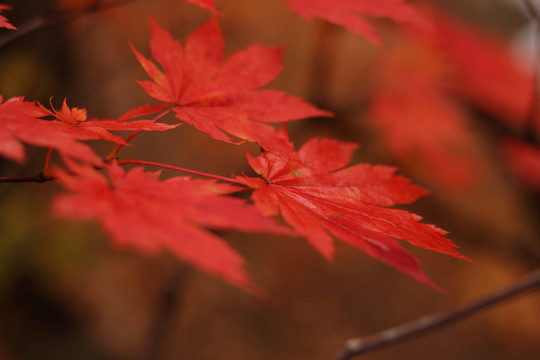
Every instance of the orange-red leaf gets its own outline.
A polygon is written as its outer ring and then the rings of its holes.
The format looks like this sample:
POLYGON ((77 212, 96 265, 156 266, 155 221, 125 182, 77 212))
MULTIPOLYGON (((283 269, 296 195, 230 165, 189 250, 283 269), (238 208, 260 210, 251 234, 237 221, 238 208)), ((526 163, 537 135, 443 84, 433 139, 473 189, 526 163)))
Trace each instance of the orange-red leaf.
POLYGON ((214 0, 186 0, 187 2, 195 4, 214 13, 215 14, 219 14, 217 10, 215 9, 214 0))
POLYGON ((2 103, 2 98, 0 96, 0 155, 17 162, 23 162, 25 159, 25 152, 23 143, 41 147, 51 147, 57 150, 66 156, 76 158, 96 164, 101 162, 97 155, 87 146, 77 141, 87 139, 87 135, 78 131, 72 131, 76 127, 57 121, 48 121, 39 118, 48 115, 44 110, 32 103, 24 101, 23 98, 18 97, 9 99, 2 103))
POLYGON ((249 187, 255 189, 252 199, 265 215, 281 214, 284 219, 299 234, 306 237, 311 244, 328 259, 332 258, 334 249, 331 235, 364 251, 371 256, 387 263, 420 281, 431 284, 430 280, 419 267, 419 262, 411 254, 400 247, 394 238, 405 240, 411 244, 461 258, 465 258, 455 250, 456 245, 442 235, 446 233, 432 225, 420 223, 421 218, 417 215, 401 210, 386 208, 394 204, 409 203, 427 193, 422 189, 411 184, 404 178, 394 174, 395 168, 362 164, 346 167, 356 145, 328 139, 313 139, 304 145, 294 156, 286 157, 266 152, 255 158, 248 155, 249 164, 259 174, 260 178, 238 177, 249 187))
POLYGON ((294 120, 316 116, 332 116, 329 112, 318 109, 306 103, 302 99, 273 90, 256 91, 256 89, 267 84, 275 78, 282 70, 281 60, 283 48, 270 48, 259 45, 254 45, 233 54, 224 62, 224 40, 218 21, 213 18, 190 34, 184 48, 152 19, 151 53, 153 57, 161 66, 162 70, 152 61, 133 49, 137 58, 152 80, 139 82, 145 91, 157 100, 174 105, 173 109, 177 118, 222 141, 233 142, 229 135, 245 140, 256 142, 267 150, 280 151, 286 147, 286 140, 268 123, 294 120))
POLYGON ((463 189, 474 184, 478 177, 479 160, 474 150, 474 140, 471 135, 465 110, 452 97, 447 85, 454 79, 455 74, 443 56, 411 36, 402 35, 394 51, 386 51, 375 70, 377 75, 377 88, 372 100, 370 121, 381 130, 381 134, 393 156, 401 161, 415 164, 421 177, 449 189, 463 189))
POLYGON ((194 179, 187 177, 177 177, 159 181, 159 172, 145 172, 140 166, 126 172, 116 164, 106 166, 106 176, 92 168, 68 162, 71 172, 55 171, 59 181, 70 193, 61 195, 55 199, 53 208, 56 214, 70 219, 93 220, 98 222, 116 245, 124 247, 128 246, 136 248, 144 253, 155 253, 163 249, 170 251, 183 260, 200 269, 225 280, 251 293, 258 293, 259 289, 250 279, 244 268, 244 259, 221 238, 204 228, 258 232, 284 233, 288 231, 269 219, 261 217, 255 208, 238 199, 224 196, 239 189, 236 187, 207 180, 194 179))
POLYGON ((371 41, 376 44, 380 44, 379 38, 370 24, 361 16, 389 18, 398 22, 419 22, 418 14, 409 6, 405 4, 403 0, 294 0, 282 0, 286 3, 296 12, 305 18, 309 19, 314 17, 319 18, 344 27, 349 31, 361 34, 371 41))
MULTIPOLYGON (((7 28, 9 29, 16 30, 16 27, 9 23, 8 19, 1 15, 0 16, 0 28, 7 28)), ((8 10, 12 8, 11 6, 4 4, 0 4, 0 13, 4 10, 8 10)))
POLYGON ((525 125, 534 86, 533 74, 518 65, 513 57, 507 42, 503 39, 487 33, 481 29, 463 23, 458 20, 440 12, 432 12, 432 19, 433 26, 416 29, 415 36, 438 51, 446 57, 448 66, 452 66, 456 72, 456 79, 448 85, 457 95, 467 100, 496 118, 515 128, 521 128, 525 125))
POLYGON ((536 146, 530 144, 523 141, 512 139, 507 139, 502 144, 503 153, 509 164, 509 166, 518 178, 527 186, 535 190, 540 190, 540 149, 536 146))
POLYGON ((118 120, 98 119, 87 119, 87 109, 69 108, 65 100, 61 109, 57 110, 53 108, 50 110, 41 105, 25 101, 20 97, 12 98, 1 104, 1 96, 0 98, 0 154, 14 161, 22 162, 25 158, 25 152, 22 143, 43 147, 51 147, 68 157, 75 158, 96 164, 102 162, 90 148, 78 141, 103 139, 117 143, 123 144, 124 140, 120 137, 109 132, 109 130, 127 130, 162 131, 176 127, 178 125, 169 125, 146 120, 125 121, 133 118, 162 110, 164 106, 152 107, 146 106, 132 110, 118 120), (46 120, 41 118, 50 116, 56 120, 46 120))

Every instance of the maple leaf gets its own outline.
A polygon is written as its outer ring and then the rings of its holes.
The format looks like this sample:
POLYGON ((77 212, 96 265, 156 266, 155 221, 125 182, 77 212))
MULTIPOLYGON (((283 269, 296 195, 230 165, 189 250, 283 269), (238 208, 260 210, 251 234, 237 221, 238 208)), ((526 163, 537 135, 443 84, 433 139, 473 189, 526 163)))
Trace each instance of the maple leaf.
POLYGON ((424 178, 451 190, 463 189, 474 185, 478 180, 480 164, 480 159, 473 146, 475 142, 471 135, 465 110, 452 97, 447 85, 454 80, 455 72, 443 56, 426 45, 418 41, 413 36, 402 34, 393 50, 385 52, 376 67, 376 90, 372 99, 370 121, 382 131, 382 135, 389 149, 395 158, 405 162, 417 164, 417 172, 424 178))
POLYGON ((126 143, 122 138, 109 132, 109 130, 126 131, 135 131, 139 130, 150 131, 165 131, 177 127, 177 125, 170 125, 161 123, 157 123, 151 120, 144 120, 126 121, 137 117, 154 113, 164 110, 167 106, 149 106, 147 105, 136 108, 129 111, 118 119, 113 120, 107 119, 88 119, 86 109, 72 108, 68 107, 66 100, 64 100, 61 110, 56 110, 51 106, 51 110, 46 109, 40 103, 39 105, 45 113, 54 117, 70 132, 76 135, 77 139, 82 140, 91 140, 102 139, 122 144, 126 143))
POLYGON ((22 97, 16 97, 9 99, 3 103, 0 96, 0 154, 14 161, 21 162, 25 161, 25 151, 21 142, 40 147, 52 147, 65 156, 75 158, 95 164, 100 164, 101 160, 88 146, 78 141, 103 139, 121 144, 125 143, 122 138, 111 133, 107 130, 130 130, 163 131, 178 126, 158 123, 148 120, 124 121, 151 112, 160 111, 164 106, 151 107, 147 106, 129 112, 118 120, 87 119, 87 109, 69 108, 65 100, 60 111, 46 109, 43 105, 25 101, 22 97), (51 116, 57 120, 46 120, 41 118, 51 116))
POLYGON ((419 262, 408 252, 401 248, 393 238, 405 240, 411 244, 464 259, 455 249, 456 245, 443 236, 446 232, 432 225, 420 223, 420 216, 402 210, 386 208, 391 205, 409 203, 426 194, 425 190, 411 184, 404 178, 394 174, 395 169, 391 167, 360 164, 345 168, 358 145, 329 139, 311 139, 297 152, 295 157, 286 157, 265 152, 255 159, 248 154, 249 164, 261 177, 237 177, 254 190, 252 199, 265 215, 280 215, 299 234, 306 237, 312 246, 328 259, 332 258, 334 251, 332 236, 364 251, 371 256, 395 267, 404 273, 422 282, 433 285, 427 276, 419 267, 419 262))
POLYGON ((316 108, 306 103, 302 99, 274 90, 253 90, 265 85, 276 77, 282 70, 281 60, 283 48, 267 48, 260 45, 254 45, 232 55, 222 64, 224 56, 224 39, 216 18, 210 20, 190 34, 185 43, 184 48, 152 19, 151 53, 153 57, 162 66, 163 71, 132 47, 134 53, 144 69, 153 81, 140 81, 139 83, 148 94, 157 100, 174 105, 173 109, 177 118, 210 135, 215 139, 227 142, 233 142, 227 133, 241 139, 256 142, 267 150, 280 151, 287 148, 285 139, 268 123, 281 122, 316 116, 331 116, 331 113, 316 108))
POLYGON ((380 0, 376 1, 372 0, 282 0, 296 12, 306 19, 314 17, 319 18, 344 27, 349 31, 361 34, 375 44, 380 44, 379 38, 369 23, 361 17, 361 15, 373 17, 386 17, 399 22, 420 22, 419 17, 415 11, 401 0, 380 0))
POLYGON ((81 137, 72 132, 59 121, 48 121, 39 118, 49 114, 39 107, 32 103, 24 101, 23 97, 16 97, 9 99, 2 103, 2 98, 0 95, 0 155, 17 162, 23 162, 25 159, 25 152, 23 143, 41 147, 52 147, 67 156, 76 158, 96 164, 101 162, 98 156, 87 146, 77 141, 81 137))
POLYGON ((54 213, 65 218, 97 221, 112 240, 115 245, 123 247, 132 246, 144 253, 153 254, 162 249, 167 249, 181 259, 202 270, 219 277, 253 294, 259 294, 260 290, 250 279, 244 269, 244 259, 218 236, 204 229, 233 230, 256 232, 287 233, 288 230, 274 223, 271 219, 262 217, 254 207, 241 200, 224 195, 238 191, 238 187, 207 180, 194 179, 187 177, 175 177, 162 181, 158 179, 160 172, 146 172, 140 167, 136 167, 127 172, 114 163, 105 166, 107 177, 89 166, 81 166, 69 161, 70 173, 62 170, 56 170, 55 175, 62 186, 71 193, 59 195, 54 201, 53 208, 54 213))
POLYGON ((199 6, 214 13, 214 14, 219 15, 219 12, 215 9, 214 0, 186 0, 187 2, 198 5, 199 6))
MULTIPOLYGON (((16 30, 16 27, 9 23, 8 19, 1 15, 0 16, 0 28, 7 28, 9 29, 16 30)), ((4 10, 8 10, 12 8, 11 6, 4 4, 0 4, 0 13, 4 10)))

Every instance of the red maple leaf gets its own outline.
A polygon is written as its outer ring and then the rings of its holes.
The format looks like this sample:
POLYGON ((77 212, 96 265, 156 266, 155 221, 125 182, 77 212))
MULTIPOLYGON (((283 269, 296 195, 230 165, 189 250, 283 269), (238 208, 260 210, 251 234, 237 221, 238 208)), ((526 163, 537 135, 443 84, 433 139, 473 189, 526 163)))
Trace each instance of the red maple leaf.
POLYGON ((65 100, 61 110, 49 110, 40 104, 36 105, 31 102, 24 101, 23 97, 14 97, 0 104, 0 154, 14 161, 22 162, 25 158, 23 143, 41 147, 52 147, 65 156, 75 158, 97 164, 102 162, 91 148, 78 141, 103 139, 121 144, 125 143, 123 139, 109 132, 108 130, 130 130, 163 131, 176 126, 157 123, 149 120, 124 121, 132 118, 162 110, 164 106, 152 107, 146 106, 129 112, 118 120, 111 120, 87 119, 86 109, 69 108, 65 100), (56 120, 46 120, 41 118, 51 116, 56 120))
POLYGON ((400 247, 394 238, 405 240, 411 244, 464 259, 455 249, 456 245, 443 236, 446 232, 432 225, 420 223, 420 216, 402 210, 386 208, 395 204, 409 203, 426 194, 424 190, 411 184, 404 178, 394 174, 395 169, 391 167, 360 164, 345 168, 358 145, 329 139, 312 139, 297 152, 295 157, 285 157, 265 152, 255 159, 248 154, 248 161, 260 177, 239 177, 246 185, 254 189, 252 199, 265 215, 276 215, 280 213, 286 222, 299 234, 306 237, 311 244, 329 260, 334 253, 333 236, 362 250, 371 256, 389 264, 418 280, 433 285, 419 266, 419 262, 411 254, 400 247))
POLYGON ((121 247, 132 246, 145 253, 155 253, 162 249, 169 250, 183 260, 198 268, 221 278, 251 293, 258 293, 259 289, 252 282, 244 269, 245 260, 219 237, 204 228, 256 232, 287 233, 288 230, 274 223, 271 219, 262 217, 255 208, 238 199, 224 195, 238 191, 238 187, 207 180, 194 179, 187 177, 175 177, 162 181, 158 179, 160 172, 145 172, 140 166, 126 172, 115 163, 105 166, 107 176, 90 167, 77 165, 69 161, 70 173, 60 170, 54 171, 59 183, 71 193, 59 195, 53 203, 54 213, 65 218, 97 221, 116 245, 121 247))
POLYGON ((472 185, 477 181, 480 158, 474 147, 475 142, 468 127, 466 112, 452 97, 447 85, 455 79, 455 69, 447 63, 446 58, 425 44, 417 41, 415 37, 403 34, 392 51, 386 51, 376 66, 376 90, 372 100, 370 120, 377 127, 382 130, 382 135, 394 157, 400 160, 417 166, 418 173, 424 178, 448 189, 462 189, 472 185))
MULTIPOLYGON (((11 23, 9 23, 8 19, 1 15, 0 16, 0 28, 6 28, 14 30, 16 30, 16 26, 15 28, 11 23)), ((4 4, 0 4, 0 13, 4 10, 8 10, 12 8, 11 6, 4 4)))
POLYGON ((165 131, 177 127, 177 125, 170 125, 161 123, 157 123, 151 120, 141 120, 127 121, 141 116, 155 113, 163 110, 168 106, 151 106, 147 105, 136 108, 129 111, 118 119, 88 119, 86 109, 72 108, 68 107, 65 99, 61 110, 56 110, 51 106, 51 111, 39 104, 40 108, 48 115, 55 117, 68 131, 73 133, 78 140, 91 140, 102 139, 122 144, 126 143, 122 138, 109 132, 109 130, 115 131, 135 131, 139 130, 148 131, 165 131))
POLYGON ((420 22, 417 13, 409 6, 405 4, 403 0, 380 0, 376 1, 370 0, 281 0, 289 5, 292 9, 303 17, 307 19, 314 17, 319 18, 344 27, 350 31, 361 34, 371 41, 376 44, 380 44, 379 38, 369 23, 360 16, 379 17, 385 17, 400 22, 420 22))
POLYGON ((57 121, 48 121, 40 118, 48 115, 50 115, 41 108, 30 102, 24 101, 22 97, 15 97, 1 103, 2 98, 0 95, 0 154, 9 159, 22 163, 25 159, 25 152, 23 143, 41 147, 51 147, 57 150, 66 156, 73 157, 96 164, 101 162, 98 156, 85 144, 78 142, 80 138, 79 134, 74 133, 65 125, 61 122, 57 121))
POLYGON ((195 4, 214 13, 215 14, 219 14, 219 12, 215 9, 214 0, 186 0, 187 2, 195 4))
POLYGON ((276 77, 282 70, 281 60, 283 48, 267 48, 260 45, 254 45, 231 56, 221 65, 224 55, 224 40, 217 19, 213 18, 197 29, 187 38, 184 48, 166 31, 151 19, 152 26, 151 49, 152 56, 161 64, 163 71, 133 48, 136 57, 153 81, 140 81, 139 83, 148 94, 156 99, 166 103, 173 104, 176 117, 219 140, 233 142, 225 132, 241 139, 256 142, 267 150, 279 151, 286 148, 286 140, 268 123, 281 122, 315 116, 332 116, 328 112, 320 110, 306 103, 302 99, 274 90, 253 90, 265 85, 276 77))

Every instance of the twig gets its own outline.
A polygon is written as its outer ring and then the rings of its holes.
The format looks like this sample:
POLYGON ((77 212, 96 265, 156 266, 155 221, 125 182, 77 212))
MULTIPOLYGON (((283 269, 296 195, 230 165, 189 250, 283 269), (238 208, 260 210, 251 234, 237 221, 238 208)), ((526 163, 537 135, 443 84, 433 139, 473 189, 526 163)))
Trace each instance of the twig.
POLYGON ((54 178, 49 176, 44 175, 44 173, 40 173, 40 174, 32 176, 9 177, 0 177, 0 183, 10 183, 27 182, 31 182, 44 183, 45 182, 54 180, 54 178))
POLYGON ((47 28, 72 21, 92 13, 110 9, 136 1, 137 0, 118 0, 116 1, 111 1, 103 4, 103 1, 99 1, 85 9, 68 13, 65 13, 50 17, 38 16, 29 20, 21 25, 17 25, 17 30, 0 37, 0 48, 23 36, 38 30, 47 28))
POLYGON ((159 348, 164 336, 170 325, 172 318, 178 318, 172 315, 178 307, 179 293, 185 282, 186 274, 185 267, 177 270, 173 276, 164 286, 157 306, 145 349, 141 358, 141 360, 152 360, 157 357, 159 348))
POLYGON ((475 313, 481 310, 515 296, 523 293, 540 285, 540 269, 538 269, 516 283, 477 300, 473 302, 448 311, 427 315, 411 322, 400 325, 366 337, 351 339, 347 341, 343 350, 337 358, 337 360, 348 360, 355 356, 380 348, 394 344, 405 339, 434 329, 448 324, 475 313))

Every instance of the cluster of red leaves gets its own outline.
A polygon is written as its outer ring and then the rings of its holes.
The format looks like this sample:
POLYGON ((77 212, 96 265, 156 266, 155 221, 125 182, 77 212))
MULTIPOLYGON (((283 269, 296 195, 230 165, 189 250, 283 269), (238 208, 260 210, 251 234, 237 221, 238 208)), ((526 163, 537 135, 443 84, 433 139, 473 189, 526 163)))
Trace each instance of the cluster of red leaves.
POLYGON ((260 178, 238 177, 233 181, 253 190, 254 208, 222 196, 240 187, 220 186, 213 182, 179 178, 159 182, 156 175, 138 169, 125 173, 115 165, 108 167, 110 183, 93 169, 71 169, 76 175, 59 174, 61 181, 73 194, 61 197, 56 204, 56 211, 69 217, 78 216, 98 220, 118 244, 133 244, 142 249, 162 247, 170 250, 186 261, 245 289, 252 289, 252 284, 242 268, 243 261, 238 255, 200 227, 285 233, 283 228, 255 216, 255 208, 266 216, 280 215, 293 229, 290 233, 306 237, 310 243, 329 260, 333 254, 332 236, 352 245, 422 282, 432 284, 412 255, 400 247, 395 239, 401 239, 418 246, 462 258, 451 241, 443 237, 445 232, 431 225, 419 223, 420 217, 405 211, 386 208, 395 204, 409 203, 427 193, 396 174, 394 168, 362 164, 346 168, 357 145, 328 139, 310 141, 296 152, 285 130, 278 131, 264 122, 279 122, 311 116, 330 115, 296 98, 271 90, 251 90, 266 84, 281 71, 281 49, 267 48, 257 45, 234 54, 220 67, 223 56, 223 38, 216 20, 212 19, 188 36, 184 48, 152 20, 151 52, 164 71, 133 49, 135 55, 153 81, 138 82, 149 95, 171 106, 177 117, 219 140, 231 141, 222 131, 259 144, 265 150, 259 158, 248 157, 248 161, 260 178), (197 236, 203 236, 199 248, 195 245, 197 236), (127 225, 137 221, 135 228, 127 225), (80 178, 87 173, 88 179, 80 178))
POLYGON ((476 183, 481 160, 475 150, 475 140, 469 128, 470 116, 462 104, 467 103, 478 108, 515 129, 524 130, 533 90, 533 76, 517 66, 507 45, 499 39, 485 34, 450 17, 434 11, 423 13, 428 26, 408 28, 396 39, 395 50, 384 53, 377 69, 377 89, 373 99, 371 117, 373 124, 382 129, 389 148, 396 158, 408 161, 420 161, 420 168, 432 170, 424 174, 426 179, 446 188, 464 188, 476 183))
MULTIPOLYGON (((0 28, 5 28, 9 29, 16 30, 16 27, 13 26, 8 20, 8 19, 1 15, 0 16, 0 28)), ((7 10, 11 9, 11 6, 3 4, 0 4, 0 14, 3 10, 7 10)))
MULTIPOLYGON (((153 20, 150 52, 161 68, 133 48, 134 54, 152 80, 138 82, 149 95, 164 104, 156 106, 144 106, 131 110, 116 120, 88 120, 85 109, 69 108, 65 101, 60 111, 14 97, 0 105, 0 154, 16 161, 24 160, 23 143, 57 149, 63 157, 68 170, 54 169, 52 174, 69 193, 57 197, 54 203, 55 214, 74 219, 97 220, 118 246, 134 246, 145 253, 153 253, 161 249, 169 250, 185 261, 252 293, 260 291, 245 272, 243 258, 220 238, 206 229, 251 231, 304 236, 328 260, 334 253, 333 238, 339 239, 394 267, 420 281, 434 286, 411 254, 400 247, 396 239, 427 249, 464 259, 442 229, 420 222, 420 216, 389 206, 411 203, 427 192, 395 173, 395 168, 362 164, 346 167, 357 145, 329 139, 312 139, 296 152, 285 130, 278 131, 270 124, 316 116, 333 116, 328 112, 318 109, 298 98, 276 90, 258 90, 276 77, 282 70, 281 60, 283 49, 255 45, 234 54, 224 61, 224 40, 217 19, 212 19, 191 33, 183 46, 153 20), (115 162, 105 164, 82 140, 103 139, 124 146, 126 141, 108 130, 167 130, 172 126, 135 118, 159 112, 168 108, 180 119, 218 140, 233 143, 229 135, 259 144, 264 151, 257 159, 248 154, 248 162, 260 177, 241 176, 228 179, 234 186, 179 176, 160 182, 158 172, 147 172, 139 167, 126 172, 115 162), (227 195, 235 191, 253 189, 253 206, 227 195), (292 229, 277 224, 267 217, 280 215, 292 229)), ((342 1, 336 2, 286 0, 290 5, 304 16, 319 16, 341 24, 376 41, 376 36, 363 20, 348 13, 393 17, 398 20, 410 20, 414 14, 398 0, 388 0, 379 3, 342 1)), ((197 4, 214 11, 213 1, 192 1, 197 4)))

